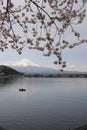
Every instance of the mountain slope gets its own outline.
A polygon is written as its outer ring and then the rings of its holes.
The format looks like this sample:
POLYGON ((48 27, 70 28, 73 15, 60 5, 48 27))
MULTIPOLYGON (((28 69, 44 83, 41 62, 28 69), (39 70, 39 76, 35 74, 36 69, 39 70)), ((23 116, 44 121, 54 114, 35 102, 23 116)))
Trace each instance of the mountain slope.
POLYGON ((0 65, 0 75, 16 75, 21 74, 19 72, 14 69, 13 69, 10 67, 4 65, 0 65))
POLYGON ((82 72, 76 71, 65 71, 61 72, 61 71, 55 69, 49 68, 38 66, 39 67, 35 66, 13 66, 12 68, 18 71, 19 72, 27 74, 32 74, 30 75, 37 74, 44 75, 48 75, 52 74, 50 75, 64 74, 84 74, 82 72))
POLYGON ((18 71, 26 74, 46 74, 44 75, 49 74, 58 74, 61 73, 57 70, 50 68, 42 67, 38 66, 40 67, 34 66, 13 66, 11 67, 18 71))

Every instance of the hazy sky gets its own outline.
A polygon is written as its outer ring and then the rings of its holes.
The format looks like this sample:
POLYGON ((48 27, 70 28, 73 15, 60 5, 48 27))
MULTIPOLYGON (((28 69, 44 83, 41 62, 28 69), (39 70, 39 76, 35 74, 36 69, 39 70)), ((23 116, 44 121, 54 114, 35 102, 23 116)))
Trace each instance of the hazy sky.
MULTIPOLYGON (((15 50, 9 49, 4 52, 0 52, 0 64, 10 63, 14 63, 15 61, 15 63, 24 59, 31 61, 36 64, 41 66, 50 67, 57 69, 59 67, 55 65, 54 66, 53 61, 57 59, 56 58, 55 56, 48 57, 44 57, 42 53, 37 51, 33 50, 24 49, 22 55, 18 55, 18 54, 15 50)), ((87 44, 82 45, 75 47, 77 48, 71 49, 66 49, 63 54, 64 61, 65 59, 67 62, 67 67, 66 69, 70 70, 74 70, 87 71, 87 44)), ((77 27, 77 31, 80 31, 83 37, 86 38, 87 38, 87 18, 86 18, 83 25, 79 25, 81 26, 77 27)), ((71 37, 71 35, 68 31, 66 34, 67 39, 70 39, 71 37)), ((74 40, 72 37, 72 41, 74 40)))

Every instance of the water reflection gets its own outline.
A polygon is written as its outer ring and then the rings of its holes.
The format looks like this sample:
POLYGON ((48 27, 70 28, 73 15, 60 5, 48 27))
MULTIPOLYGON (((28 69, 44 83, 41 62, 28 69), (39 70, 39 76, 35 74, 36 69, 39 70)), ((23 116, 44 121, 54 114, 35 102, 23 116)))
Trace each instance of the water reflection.
POLYGON ((0 130, 8 130, 6 128, 2 127, 0 127, 0 130))
POLYGON ((17 78, 0 78, 0 87, 4 87, 10 84, 14 84, 12 83, 16 82, 17 78))
POLYGON ((24 78, 21 78, 17 79, 6 79, 1 82, 0 81, 0 125, 9 130, 60 130, 68 130, 69 127, 72 130, 73 130, 79 126, 85 125, 87 122, 87 80, 85 79, 50 79, 40 78, 34 79, 24 78), (27 92, 19 92, 19 88, 25 88, 27 92), (4 88, 1 88, 2 84, 4 88))
POLYGON ((87 130, 87 125, 83 125, 85 126, 81 126, 73 130, 87 130))

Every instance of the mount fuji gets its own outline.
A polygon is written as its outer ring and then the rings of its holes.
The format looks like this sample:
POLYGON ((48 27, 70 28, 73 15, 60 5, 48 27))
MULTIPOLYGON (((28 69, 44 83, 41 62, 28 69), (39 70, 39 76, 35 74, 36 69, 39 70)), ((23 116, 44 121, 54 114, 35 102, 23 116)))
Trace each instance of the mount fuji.
POLYGON ((64 71, 62 72, 56 69, 55 69, 48 67, 43 67, 38 64, 35 63, 30 60, 26 59, 21 60, 16 62, 4 63, 2 64, 12 68, 17 71, 25 74, 34 75, 34 74, 37 75, 35 74, 42 75, 51 75, 66 74, 83 74, 81 72, 77 71, 64 71))
POLYGON ((51 74, 58 74, 61 72, 59 71, 58 70, 47 67, 48 68, 44 67, 43 67, 27 59, 23 59, 23 60, 13 63, 8 64, 8 66, 9 66, 18 71, 19 72, 21 72, 27 74, 46 74, 44 75, 51 74))

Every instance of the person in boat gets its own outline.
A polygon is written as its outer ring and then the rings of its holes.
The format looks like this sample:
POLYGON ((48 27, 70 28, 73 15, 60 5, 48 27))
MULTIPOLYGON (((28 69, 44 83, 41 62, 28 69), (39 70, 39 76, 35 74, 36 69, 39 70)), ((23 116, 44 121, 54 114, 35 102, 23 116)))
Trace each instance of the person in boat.
POLYGON ((24 88, 19 88, 19 91, 26 91, 26 89, 24 88))

